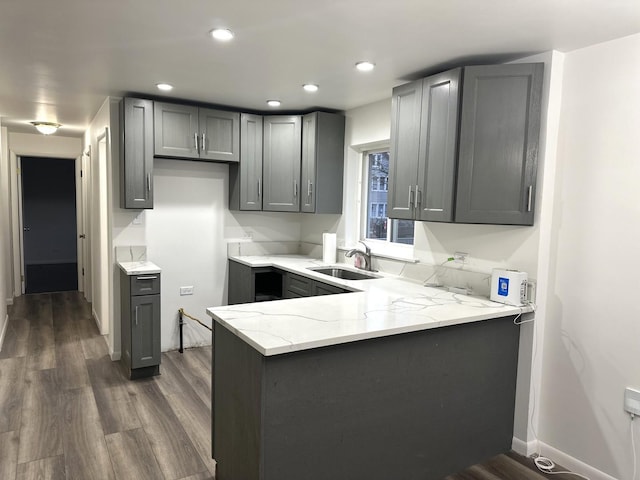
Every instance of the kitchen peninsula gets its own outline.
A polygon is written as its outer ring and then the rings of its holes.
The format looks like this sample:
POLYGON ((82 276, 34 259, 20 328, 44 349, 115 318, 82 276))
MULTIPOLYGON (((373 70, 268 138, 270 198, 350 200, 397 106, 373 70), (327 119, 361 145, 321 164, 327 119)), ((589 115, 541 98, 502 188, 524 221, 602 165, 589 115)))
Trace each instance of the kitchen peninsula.
POLYGON ((212 443, 220 480, 359 479, 437 479, 511 448, 519 330, 512 320, 525 309, 495 303, 486 299, 450 293, 392 276, 363 280, 340 280, 308 269, 323 263, 298 256, 270 257, 237 257, 231 259, 253 267, 271 267, 338 286, 351 293, 210 308, 206 311, 214 320, 212 443))

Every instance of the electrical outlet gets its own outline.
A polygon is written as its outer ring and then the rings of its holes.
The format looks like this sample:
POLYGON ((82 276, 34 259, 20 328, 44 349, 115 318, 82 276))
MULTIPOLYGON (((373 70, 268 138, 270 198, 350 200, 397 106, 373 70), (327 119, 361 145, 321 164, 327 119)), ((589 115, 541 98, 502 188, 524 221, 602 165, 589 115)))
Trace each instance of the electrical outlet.
POLYGON ((468 253, 464 252, 455 252, 453 256, 455 262, 458 263, 466 263, 466 258, 467 260, 468 253))
POLYGON ((625 388, 624 401, 624 410, 633 415, 640 416, 640 391, 630 387, 625 388))
POLYGON ((180 295, 182 296, 189 295, 193 295, 193 286, 182 286, 184 287, 180 287, 180 295))

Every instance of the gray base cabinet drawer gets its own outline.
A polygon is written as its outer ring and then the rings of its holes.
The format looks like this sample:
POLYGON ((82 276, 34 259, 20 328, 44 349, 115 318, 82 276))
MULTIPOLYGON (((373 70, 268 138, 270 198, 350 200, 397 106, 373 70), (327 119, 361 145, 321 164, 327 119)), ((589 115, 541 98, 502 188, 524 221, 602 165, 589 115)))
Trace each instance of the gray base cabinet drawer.
POLYGON ((131 290, 131 296, 159 294, 160 292, 160 274, 154 274, 152 275, 142 275, 130 276, 131 290))
POLYGON ((286 292, 287 298, 306 297, 313 295, 313 280, 299 275, 292 274, 288 274, 286 280, 286 292))

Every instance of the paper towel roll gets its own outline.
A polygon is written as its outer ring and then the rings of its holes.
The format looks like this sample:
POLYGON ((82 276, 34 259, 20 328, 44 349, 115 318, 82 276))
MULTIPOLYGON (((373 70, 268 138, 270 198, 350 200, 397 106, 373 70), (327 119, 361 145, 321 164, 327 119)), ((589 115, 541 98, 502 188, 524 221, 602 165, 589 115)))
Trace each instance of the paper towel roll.
POLYGON ((336 263, 337 245, 336 233, 323 233, 323 262, 326 263, 332 264, 336 263))

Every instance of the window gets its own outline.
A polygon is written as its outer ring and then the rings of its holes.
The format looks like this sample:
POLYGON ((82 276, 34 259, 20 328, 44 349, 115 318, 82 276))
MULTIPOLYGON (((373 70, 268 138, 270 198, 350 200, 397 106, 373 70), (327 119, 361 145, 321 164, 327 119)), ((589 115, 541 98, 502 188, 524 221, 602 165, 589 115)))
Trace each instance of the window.
POLYGON ((364 152, 364 163, 366 186, 363 181, 363 202, 366 206, 366 222, 363 235, 365 239, 413 245, 414 233, 414 222, 409 220, 393 220, 387 218, 389 161, 389 149, 364 152))

